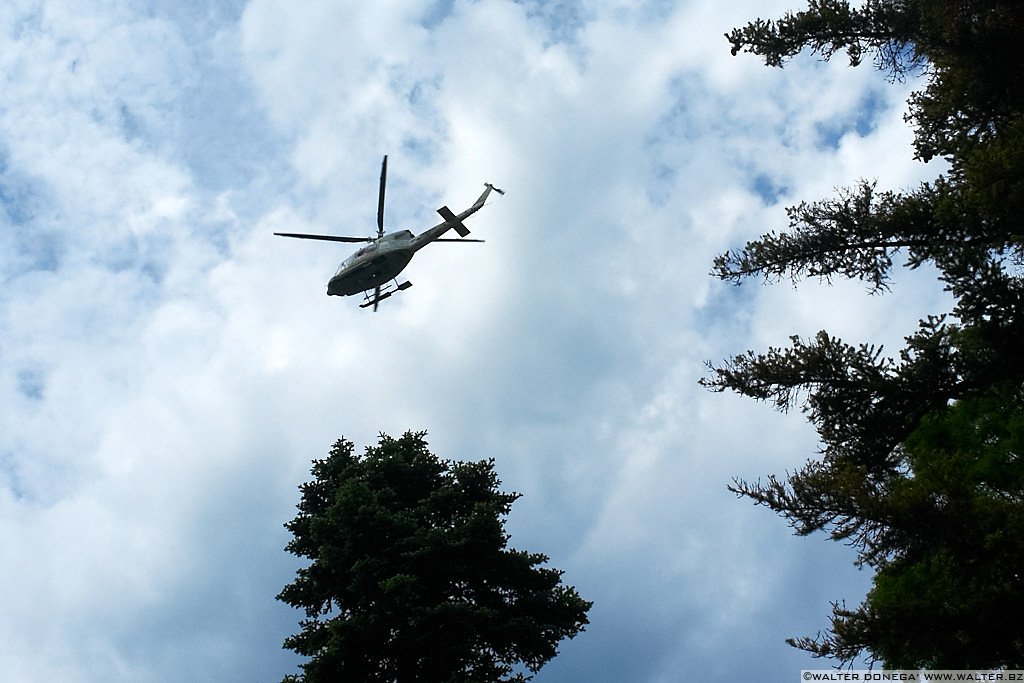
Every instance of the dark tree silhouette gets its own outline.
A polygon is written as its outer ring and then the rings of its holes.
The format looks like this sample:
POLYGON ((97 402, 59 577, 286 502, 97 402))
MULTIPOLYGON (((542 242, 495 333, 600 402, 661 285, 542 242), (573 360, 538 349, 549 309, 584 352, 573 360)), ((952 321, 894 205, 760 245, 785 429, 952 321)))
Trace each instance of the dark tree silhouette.
POLYGON ((382 434, 378 444, 357 455, 351 442, 339 439, 326 459, 314 461, 311 481, 302 485, 298 516, 285 526, 295 535, 286 550, 312 561, 277 598, 306 612, 302 632, 287 639, 284 646, 310 658, 303 666, 303 675, 285 680, 324 681, 526 681, 523 667, 534 673, 557 654, 557 642, 583 631, 591 603, 582 599, 573 587, 561 585, 562 571, 545 567, 547 556, 507 548, 504 520, 519 493, 501 493, 492 460, 476 462, 441 461, 428 450, 425 433, 407 433, 397 440, 382 434))
POLYGON ((751 52, 777 67, 806 49, 827 59, 844 49, 854 67, 867 56, 891 78, 924 77, 926 86, 911 96, 908 122, 914 124, 917 159, 946 158, 949 172, 911 192, 878 192, 874 183, 862 181, 832 198, 788 208, 789 229, 767 234, 715 259, 713 275, 727 281, 847 277, 863 280, 874 294, 887 291, 898 258, 910 269, 931 263, 956 302, 952 310, 927 317, 894 359, 872 344, 851 345, 823 331, 809 341, 793 337, 790 347, 740 355, 716 368, 701 382, 713 391, 732 390, 788 409, 803 409, 822 437, 822 454, 799 471, 753 483, 737 480, 730 489, 784 516, 800 535, 822 530, 858 548, 860 563, 876 569, 874 589, 855 611, 834 604, 832 630, 823 636, 789 641, 815 654, 851 662, 862 655, 905 667, 969 668, 1024 665, 1024 627, 993 628, 991 609, 1024 603, 1024 586, 1017 570, 1022 556, 1019 528, 1024 492, 1020 471, 1021 388, 1024 383, 1024 232, 1024 4, 1005 0, 867 0, 857 7, 841 0, 812 0, 806 9, 772 21, 759 19, 726 35, 734 53, 751 52))

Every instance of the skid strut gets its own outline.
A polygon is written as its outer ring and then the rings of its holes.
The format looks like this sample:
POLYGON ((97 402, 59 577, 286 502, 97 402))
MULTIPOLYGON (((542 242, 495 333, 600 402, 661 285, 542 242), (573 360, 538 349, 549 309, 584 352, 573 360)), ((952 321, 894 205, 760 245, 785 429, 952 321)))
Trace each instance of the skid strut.
POLYGON ((394 287, 386 290, 382 290, 372 296, 367 293, 364 301, 359 307, 365 308, 372 306, 376 307, 380 302, 390 297, 396 293, 412 287, 412 283, 408 281, 398 284, 396 279, 394 287))

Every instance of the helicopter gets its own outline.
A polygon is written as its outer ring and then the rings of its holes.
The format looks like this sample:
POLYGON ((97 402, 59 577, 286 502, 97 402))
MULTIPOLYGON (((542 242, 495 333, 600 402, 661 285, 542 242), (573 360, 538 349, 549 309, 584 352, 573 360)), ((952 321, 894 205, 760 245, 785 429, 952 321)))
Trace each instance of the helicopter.
POLYGON ((327 285, 327 295, 347 296, 363 293, 364 299, 361 308, 373 307, 375 312, 380 302, 412 286, 410 281, 399 283, 397 278, 418 250, 433 242, 483 242, 484 240, 465 238, 470 232, 462 222, 482 207, 492 191, 503 194, 503 190, 485 182, 485 190, 471 207, 457 215, 445 205, 436 210, 444 220, 416 236, 407 229, 384 234, 383 221, 387 165, 387 154, 383 159, 380 178, 377 220, 378 231, 376 237, 362 237, 274 232, 276 236, 340 242, 368 243, 343 261, 327 285), (441 237, 450 229, 455 230, 459 238, 441 237))

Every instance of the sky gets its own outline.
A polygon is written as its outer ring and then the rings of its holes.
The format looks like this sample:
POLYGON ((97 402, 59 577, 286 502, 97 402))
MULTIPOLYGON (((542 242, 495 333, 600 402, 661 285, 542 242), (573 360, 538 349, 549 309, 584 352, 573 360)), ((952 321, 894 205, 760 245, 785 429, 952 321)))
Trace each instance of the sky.
POLYGON ((753 19, 804 7, 798 0, 389 1, 179 0, 49 2, 12 0, 0 4, 0 471, 0 670, 15 681, 275 681, 298 670, 299 657, 281 647, 303 614, 274 599, 302 563, 283 550, 308 467, 343 436, 362 448, 384 434, 426 429, 433 452, 449 460, 493 459, 505 490, 522 493, 507 521, 511 547, 543 553, 592 606, 589 626, 537 675, 536 681, 794 680, 800 669, 828 667, 783 642, 827 628, 831 601, 859 604, 872 578, 853 565, 854 551, 823 536, 795 538, 783 520, 726 490, 734 476, 752 480, 798 468, 818 451, 817 435, 803 416, 697 386, 710 363, 826 329, 852 343, 879 342, 894 355, 919 318, 950 308, 940 285, 929 271, 897 271, 891 294, 871 296, 862 282, 727 285, 708 276, 714 256, 786 224, 785 208, 868 178, 884 189, 910 189, 942 170, 914 161, 905 99, 922 82, 888 83, 880 72, 805 55, 776 70, 750 55, 732 57, 724 33, 753 19), (353 246, 274 237, 274 231, 373 235, 381 157, 389 155, 385 227, 418 232, 438 222, 436 207, 467 208, 490 181, 504 190, 466 223, 483 245, 432 244, 402 274, 415 284, 371 313, 356 298, 326 297, 325 283, 353 246))

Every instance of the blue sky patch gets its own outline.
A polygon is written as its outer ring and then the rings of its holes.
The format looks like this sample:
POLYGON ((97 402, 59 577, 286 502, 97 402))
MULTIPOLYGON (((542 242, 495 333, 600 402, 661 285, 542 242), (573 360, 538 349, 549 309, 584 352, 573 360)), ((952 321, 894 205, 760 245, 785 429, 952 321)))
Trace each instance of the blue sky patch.
POLYGON ((844 117, 826 120, 815 125, 818 146, 830 149, 837 149, 843 137, 849 134, 854 134, 860 137, 865 137, 871 134, 876 128, 879 114, 883 111, 887 103, 880 91, 876 89, 869 89, 858 102, 856 108, 844 117))
POLYGON ((44 398, 46 385, 45 374, 38 368, 25 368, 17 372, 17 388, 19 393, 26 398, 32 401, 40 401, 44 398))

